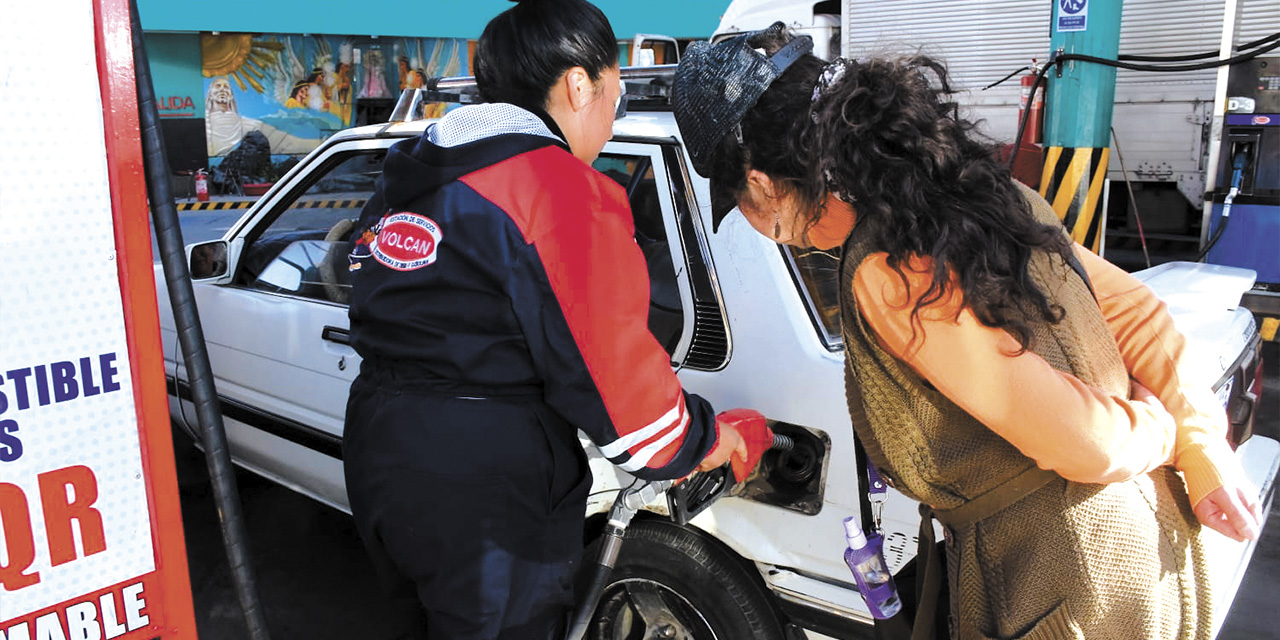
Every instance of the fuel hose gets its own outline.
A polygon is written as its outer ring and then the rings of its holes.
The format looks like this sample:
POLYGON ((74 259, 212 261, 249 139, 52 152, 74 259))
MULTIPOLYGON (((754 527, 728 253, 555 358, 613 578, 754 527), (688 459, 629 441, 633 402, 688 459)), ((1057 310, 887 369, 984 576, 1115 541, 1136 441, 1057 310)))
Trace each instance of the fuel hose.
MULTIPOLYGON (((611 508, 601 539, 600 551, 592 562, 584 563, 590 572, 586 588, 579 598, 566 636, 567 640, 583 640, 597 605, 608 583, 624 542, 626 530, 636 513, 660 494, 673 489, 673 481, 665 480, 645 483, 620 491, 611 508)), ((770 450, 789 451, 795 448, 795 439, 775 432, 770 450)), ((734 478, 727 462, 722 468, 708 472, 695 474, 684 480, 682 484, 696 483, 698 477, 716 473, 726 474, 729 479, 734 478)), ((704 509, 723 495, 729 487, 725 486, 725 491, 718 491, 706 497, 707 503, 700 505, 699 510, 704 509)))
MULTIPOLYGON (((1066 62, 1079 61, 1130 70, 1150 72, 1184 72, 1201 70, 1236 64, 1256 58, 1280 46, 1280 32, 1271 35, 1247 44, 1259 46, 1229 58, 1194 64, 1139 64, 1123 60, 1115 60, 1080 54, 1054 54, 1038 71, 1029 95, 1034 96, 1051 68, 1059 68, 1066 62)), ((1024 109, 1014 141, 1022 140, 1032 109, 1024 109)), ((1021 145, 1016 143, 1012 149, 1007 163, 1009 167, 1013 167, 1021 145)))
POLYGON ((136 0, 130 0, 130 21, 147 193, 163 271, 174 315, 180 346, 184 356, 223 538, 235 588, 251 640, 268 640, 269 636, 258 595, 236 482, 209 359, 199 318, 169 177, 170 171, 162 135, 151 75, 136 0))
POLYGON ((1197 262, 1203 261, 1209 252, 1216 244, 1223 234, 1229 222, 1230 213, 1234 199, 1238 193, 1243 181, 1244 170, 1247 163, 1247 153, 1242 149, 1236 153, 1232 161, 1233 172, 1229 190, 1225 197, 1219 224, 1204 248, 1200 251, 1195 260, 1197 262))

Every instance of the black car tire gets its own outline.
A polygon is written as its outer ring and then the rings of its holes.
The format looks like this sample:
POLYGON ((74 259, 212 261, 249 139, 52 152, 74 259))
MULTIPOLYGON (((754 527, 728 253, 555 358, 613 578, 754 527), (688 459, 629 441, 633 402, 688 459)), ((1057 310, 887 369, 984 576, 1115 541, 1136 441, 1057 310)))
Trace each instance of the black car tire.
MULTIPOLYGON (((636 520, 628 529, 616 564, 585 635, 588 640, 638 640, 644 638, 687 638, 691 640, 784 640, 784 634, 776 612, 759 580, 731 552, 701 533, 668 521, 636 520)), ((583 564, 588 570, 594 569, 600 543, 596 541, 587 548, 583 564)))

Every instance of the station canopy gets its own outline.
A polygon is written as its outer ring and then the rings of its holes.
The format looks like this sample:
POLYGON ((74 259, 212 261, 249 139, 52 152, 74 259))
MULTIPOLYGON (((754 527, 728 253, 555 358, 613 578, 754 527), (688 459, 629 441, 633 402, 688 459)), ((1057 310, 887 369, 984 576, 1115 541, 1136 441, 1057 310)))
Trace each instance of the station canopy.
MULTIPOLYGON (((356 4, 345 0, 221 0, 211 3, 188 0, 138 0, 142 26, 146 31, 281 33, 462 38, 474 39, 479 37, 486 23, 494 16, 513 5, 509 0, 471 0, 467 2, 448 0, 420 0, 413 2, 398 0, 364 0, 356 4)), ((729 0, 596 0, 595 4, 605 12, 620 39, 628 39, 639 33, 660 34, 680 38, 708 38, 716 28, 729 0)))

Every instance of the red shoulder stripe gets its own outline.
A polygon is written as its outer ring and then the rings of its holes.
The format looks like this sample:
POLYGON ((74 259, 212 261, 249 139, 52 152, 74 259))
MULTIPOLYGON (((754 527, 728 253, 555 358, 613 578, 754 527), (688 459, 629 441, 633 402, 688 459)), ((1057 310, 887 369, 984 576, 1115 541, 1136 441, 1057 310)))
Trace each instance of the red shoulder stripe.
POLYGON ((560 307, 618 435, 612 442, 598 442, 608 458, 631 454, 626 466, 660 467, 670 460, 682 443, 689 420, 680 384, 670 366, 669 356, 648 330, 649 281, 644 259, 634 240, 634 224, 623 188, 558 147, 544 147, 464 176, 461 180, 485 198, 508 213, 527 241, 535 246, 560 307), (515 181, 511 176, 528 176, 515 181))

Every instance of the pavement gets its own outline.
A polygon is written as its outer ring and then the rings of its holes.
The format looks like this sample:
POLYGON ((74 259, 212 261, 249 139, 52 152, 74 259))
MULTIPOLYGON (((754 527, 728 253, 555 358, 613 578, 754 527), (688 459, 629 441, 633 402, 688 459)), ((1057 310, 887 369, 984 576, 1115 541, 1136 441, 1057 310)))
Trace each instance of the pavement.
MULTIPOLYGON (((198 204, 204 204, 191 199, 181 199, 176 201, 178 208, 179 225, 184 246, 207 241, 221 239, 229 228, 247 212, 247 208, 239 208, 216 210, 192 210, 185 208, 198 204)), ((153 259, 158 262, 160 253, 153 230, 152 235, 152 251, 153 259)), ((216 197, 210 201, 239 205, 246 201, 226 198, 216 197)))
MULTIPOLYGON (((390 640, 406 634, 402 608, 386 601, 368 564, 350 516, 241 469, 236 474, 248 536, 251 564, 256 574, 259 598, 272 639, 347 640, 351 639, 390 640)), ((221 529, 202 453, 193 446, 186 434, 175 430, 174 439, 189 567, 199 637, 203 640, 242 640, 249 637, 223 546, 221 529)))
MULTIPOLYGON (((261 602, 272 639, 345 640, 394 640, 407 634, 405 603, 389 603, 380 591, 349 516, 245 471, 238 471, 237 476, 261 602)), ((185 434, 175 431, 175 448, 189 563, 199 637, 203 640, 241 640, 248 637, 226 560, 217 514, 204 466, 203 454, 194 448, 185 434)), ((1280 507, 1279 499, 1268 517, 1264 532, 1218 640, 1280 639, 1280 507)), ((1280 440, 1280 343, 1265 344, 1264 405, 1259 408, 1256 432, 1280 440)))

